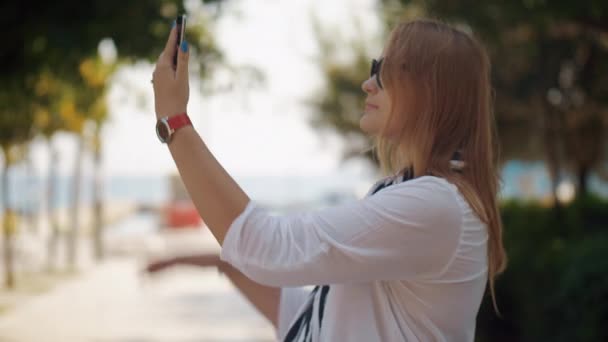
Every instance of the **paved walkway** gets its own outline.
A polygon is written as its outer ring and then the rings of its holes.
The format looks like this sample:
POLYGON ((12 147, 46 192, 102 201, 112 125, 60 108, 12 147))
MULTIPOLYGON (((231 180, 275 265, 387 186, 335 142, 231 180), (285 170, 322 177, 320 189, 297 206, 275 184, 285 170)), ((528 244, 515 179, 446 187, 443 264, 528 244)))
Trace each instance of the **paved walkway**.
MULTIPOLYGON (((174 268, 153 276, 145 275, 139 272, 143 264, 142 251, 138 252, 139 257, 129 256, 115 257, 50 292, 23 303, 0 317, 0 342, 148 342, 173 341, 177 342, 216 341, 237 342, 274 341, 274 332, 271 325, 233 288, 228 279, 219 275, 215 269, 198 269, 186 266, 174 268)), ((149 236, 142 246, 156 246, 156 252, 166 253, 166 249, 174 250, 187 241, 182 251, 192 248, 217 248, 209 232, 193 234, 179 234, 175 236, 149 236)))

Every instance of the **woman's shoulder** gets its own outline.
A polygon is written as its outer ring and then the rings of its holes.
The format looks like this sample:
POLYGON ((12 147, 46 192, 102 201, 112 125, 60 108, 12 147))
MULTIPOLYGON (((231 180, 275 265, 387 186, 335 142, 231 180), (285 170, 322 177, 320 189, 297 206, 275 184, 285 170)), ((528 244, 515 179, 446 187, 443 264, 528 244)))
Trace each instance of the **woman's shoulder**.
POLYGON ((455 194, 459 194, 458 188, 453 184, 443 178, 434 176, 423 176, 408 180, 401 180, 399 176, 389 176, 380 179, 373 184, 366 196, 371 196, 378 190, 385 193, 392 192, 407 192, 418 191, 440 195, 448 193, 455 194), (382 187, 381 184, 385 184, 382 187))
POLYGON ((427 203, 431 203, 431 207, 452 206, 457 205, 459 216, 463 217, 463 220, 471 224, 477 225, 482 224, 481 221, 458 186, 446 179, 441 177, 431 176, 424 176, 398 184, 395 190, 404 192, 415 191, 417 195, 423 197, 427 203), (400 190, 398 186, 402 187, 400 190))
POLYGON ((436 191, 440 191, 440 193, 447 192, 454 194, 458 194, 459 191, 456 185, 455 185, 444 178, 433 176, 427 175, 408 180, 395 184, 395 189, 416 189, 436 191))
POLYGON ((382 204, 382 206, 398 210, 400 208, 408 208, 408 215, 412 213, 412 209, 422 216, 431 213, 436 216, 439 213, 448 217, 456 218, 460 218, 463 212, 463 208, 458 191, 456 186, 442 178, 431 176, 423 176, 417 178, 393 184, 382 189, 370 197, 376 197, 373 201, 382 204))

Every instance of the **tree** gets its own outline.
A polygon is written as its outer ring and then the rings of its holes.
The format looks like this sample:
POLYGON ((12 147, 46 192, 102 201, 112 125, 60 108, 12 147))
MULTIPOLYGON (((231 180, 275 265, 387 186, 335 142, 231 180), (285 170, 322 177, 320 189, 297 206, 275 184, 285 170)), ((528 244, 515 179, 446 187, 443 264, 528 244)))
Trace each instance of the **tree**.
MULTIPOLYGON (((40 82, 40 76, 53 69, 53 75, 61 75, 61 102, 54 111, 48 111, 43 104, 39 106, 38 114, 46 112, 46 118, 53 119, 58 115, 60 120, 46 120, 51 124, 43 129, 49 141, 56 130, 70 131, 81 137, 85 122, 90 118, 91 112, 103 107, 96 97, 102 93, 110 74, 105 74, 103 79, 96 79, 93 70, 98 63, 91 61, 92 56, 97 56, 98 44, 103 39, 110 39, 116 46, 120 63, 128 63, 137 59, 155 60, 163 47, 172 20, 179 13, 186 11, 180 1, 157 1, 131 3, 120 1, 100 1, 81 3, 66 1, 40 3, 35 11, 30 10, 34 6, 15 3, 2 5, 11 36, 7 41, 8 49, 0 57, 3 62, 1 80, 25 79, 24 93, 34 101, 36 96, 34 89, 40 82)), ((202 76, 208 77, 216 64, 222 60, 210 33, 210 17, 202 15, 200 9, 189 12, 188 38, 193 56, 202 57, 192 61, 199 61, 198 69, 202 76)), ((73 264, 76 253, 75 236, 79 219, 80 161, 84 152, 84 140, 79 138, 72 188, 71 230, 69 236, 69 262, 73 264)), ((49 255, 54 254, 57 227, 54 221, 53 235, 49 243, 49 255)), ((100 132, 106 115, 91 119, 97 127, 95 131, 100 132)), ((100 215, 101 210, 100 201, 95 200, 95 214, 100 215)), ((100 161, 101 152, 97 148, 96 161, 100 161)), ((206 1, 207 4, 214 3, 219 5, 219 1, 206 1)), ((49 188, 48 195, 51 199, 53 189, 49 188)), ((55 153, 50 160, 55 163, 55 153)))
POLYGON ((57 175, 58 159, 59 155, 53 143, 53 136, 58 132, 64 129, 65 123, 60 114, 60 109, 61 97, 68 86, 48 69, 40 73, 35 83, 34 90, 35 96, 32 101, 33 105, 34 125, 37 134, 42 135, 45 139, 48 147, 49 163, 47 180, 46 199, 47 215, 49 222, 50 232, 47 243, 47 268, 50 272, 55 269, 60 231, 56 210, 57 206, 55 202, 56 194, 57 175))
POLYGON ((2 172, 2 201, 4 208, 2 228, 4 245, 3 246, 3 254, 5 274, 5 284, 7 288, 14 288, 15 282, 13 263, 14 256, 13 251, 13 238, 16 230, 15 213, 11 209, 9 190, 9 177, 8 173, 10 166, 24 156, 25 152, 23 146, 32 136, 33 117, 27 98, 18 90, 22 89, 21 84, 16 83, 12 85, 13 92, 4 91, 0 93, 0 146, 4 159, 4 164, 2 172))
POLYGON ((108 114, 106 102, 106 90, 109 79, 115 69, 115 64, 110 61, 106 62, 99 56, 95 58, 90 58, 81 63, 80 72, 85 83, 81 90, 81 95, 89 97, 85 108, 89 114, 88 118, 93 127, 89 137, 89 141, 94 157, 93 198, 93 234, 92 239, 94 255, 97 260, 101 260, 104 255, 104 251, 102 235, 103 223, 103 202, 101 196, 102 179, 101 176, 101 162, 102 150, 101 133, 103 126, 108 118, 108 114))
POLYGON ((359 25, 354 25, 359 32, 355 40, 346 42, 341 38, 337 38, 334 32, 325 31, 318 20, 314 18, 314 27, 320 48, 319 64, 326 81, 326 86, 319 90, 307 101, 315 110, 316 114, 311 121, 311 125, 316 128, 336 132, 349 142, 343 153, 343 158, 347 159, 364 157, 373 164, 377 164, 377 161, 369 148, 369 138, 359 129, 359 121, 364 104, 365 97, 361 87, 362 82, 369 77, 370 62, 373 55, 371 51, 374 45, 374 37, 366 37, 359 25), (341 53, 345 49, 350 50, 346 62, 341 53))
MULTIPOLYGON (((77 139, 76 157, 74 161, 74 168, 72 176, 70 222, 66 237, 67 255, 66 254, 69 269, 75 269, 78 251, 80 227, 80 199, 82 172, 82 164, 84 153, 85 142, 84 131, 85 123, 90 115, 90 108, 94 103, 96 95, 79 81, 78 84, 72 85, 72 89, 65 94, 64 101, 61 105, 60 113, 66 123, 67 130, 75 135, 77 139)), ((80 71, 82 75, 82 66, 86 61, 81 64, 80 71)))

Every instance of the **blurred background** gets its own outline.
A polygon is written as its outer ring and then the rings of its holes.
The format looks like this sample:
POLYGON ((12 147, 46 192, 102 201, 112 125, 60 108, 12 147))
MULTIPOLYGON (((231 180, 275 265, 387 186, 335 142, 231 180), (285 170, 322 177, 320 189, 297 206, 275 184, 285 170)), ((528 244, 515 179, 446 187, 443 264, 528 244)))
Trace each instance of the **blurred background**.
POLYGON ((216 270, 177 268, 152 277, 141 272, 148 261, 180 254, 219 250, 188 198, 167 148, 156 140, 151 74, 176 14, 188 14, 187 37, 191 51, 191 90, 189 113, 194 125, 219 161, 253 199, 279 213, 319 208, 362 197, 381 174, 369 151, 370 141, 358 128, 364 97, 360 85, 368 76, 370 59, 379 56, 390 28, 398 21, 422 17, 436 17, 477 35, 486 46, 492 59, 496 118, 501 146, 501 201, 509 269, 497 280, 497 295, 501 316, 494 314, 488 295, 481 307, 477 325, 477 341, 608 341, 608 76, 608 2, 599 0, 563 1, 524 0, 504 1, 307 0, 61 1, 46 2, 5 2, 0 6, 4 33, 0 53, 0 144, 1 150, 0 195, 0 341, 274 341, 274 330, 216 270))

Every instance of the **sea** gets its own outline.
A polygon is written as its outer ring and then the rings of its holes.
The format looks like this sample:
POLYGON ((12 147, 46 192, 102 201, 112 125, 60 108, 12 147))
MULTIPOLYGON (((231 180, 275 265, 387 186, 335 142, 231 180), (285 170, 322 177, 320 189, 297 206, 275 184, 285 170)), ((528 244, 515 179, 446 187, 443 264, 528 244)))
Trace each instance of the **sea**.
MULTIPOLYGON (((327 175, 307 176, 275 176, 235 177, 235 179, 252 200, 277 208, 297 208, 320 207, 362 197, 380 176, 360 175, 351 175, 346 176, 336 173, 327 175)), ((145 206, 160 206, 171 199, 170 177, 162 175, 156 176, 110 176, 103 179, 102 194, 104 201, 130 202, 145 206)), ((543 163, 508 162, 502 170, 500 197, 504 199, 516 198, 527 199, 541 199, 550 195, 550 181, 543 163)), ((9 206, 16 211, 25 212, 37 211, 45 205, 47 182, 44 177, 37 175, 26 175, 22 170, 18 173, 9 171, 9 206)), ((56 192, 54 200, 56 209, 71 205, 72 177, 62 176, 56 178, 56 192)), ((91 177, 83 177, 81 181, 80 204, 86 206, 93 202, 93 183, 91 177)), ((590 179, 589 187, 591 191, 603 197, 608 197, 608 183, 593 175, 590 179)), ((563 178, 564 192, 568 195, 568 189, 573 189, 573 177, 566 174, 563 178)))

